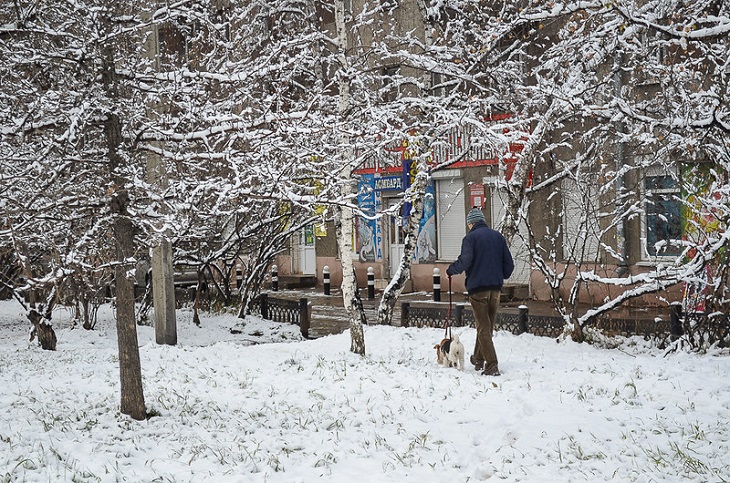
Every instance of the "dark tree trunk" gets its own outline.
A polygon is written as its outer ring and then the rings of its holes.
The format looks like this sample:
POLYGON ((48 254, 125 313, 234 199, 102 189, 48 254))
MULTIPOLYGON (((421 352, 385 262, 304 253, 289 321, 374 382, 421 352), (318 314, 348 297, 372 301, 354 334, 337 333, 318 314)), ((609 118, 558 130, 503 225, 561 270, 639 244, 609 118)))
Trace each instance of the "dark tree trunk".
POLYGON ((199 312, 201 279, 202 278, 199 274, 197 284, 195 292, 193 307, 193 322, 196 326, 200 327, 200 321, 199 312))
MULTIPOLYGON (((118 264, 115 271, 116 289, 116 304, 117 314, 116 318, 120 371, 121 393, 121 412, 137 420, 142 420, 146 418, 146 413, 141 374, 141 366, 136 328, 136 324, 134 300, 134 281, 126 276, 131 267, 126 260, 131 259, 133 239, 132 233, 133 227, 130 219, 120 213, 117 218, 114 225, 114 236, 117 247, 118 264)), ((113 197, 112 206, 118 204, 113 200, 119 200, 126 197, 126 193, 122 192, 113 197)), ((123 203, 119 204, 124 207, 123 203)))
POLYGON ((573 324, 573 326, 572 339, 576 342, 581 343, 585 341, 585 337, 584 335, 583 328, 580 323, 576 318, 573 324))
MULTIPOLYGON (((123 160, 118 151, 122 143, 121 122, 116 112, 108 112, 104 127, 104 132, 107 145, 110 176, 114 184, 110 199, 110 210, 114 218, 113 228, 114 242, 116 246, 117 264, 115 269, 118 348, 119 354, 121 392, 121 413, 140 421, 146 418, 146 414, 141 373, 141 367, 136 328, 134 297, 134 282, 127 274, 134 269, 133 254, 133 225, 127 210, 128 196, 122 171, 123 160)), ((103 80, 106 91, 112 102, 118 95, 116 87, 114 65, 114 49, 109 45, 105 48, 103 80)))
POLYGON ((30 338, 31 342, 36 335, 43 350, 48 350, 55 351, 57 344, 57 337, 52 327, 37 310, 31 309, 27 316, 30 321, 33 325, 30 338))

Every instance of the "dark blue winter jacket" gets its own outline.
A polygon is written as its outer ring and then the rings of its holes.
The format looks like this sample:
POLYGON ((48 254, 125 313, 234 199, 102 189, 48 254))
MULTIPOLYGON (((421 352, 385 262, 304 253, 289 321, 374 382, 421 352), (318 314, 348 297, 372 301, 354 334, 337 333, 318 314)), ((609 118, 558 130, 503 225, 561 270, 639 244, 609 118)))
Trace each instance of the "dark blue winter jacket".
POLYGON ((455 275, 466 271, 466 288, 469 294, 487 290, 499 290, 503 286, 504 280, 510 277, 514 269, 514 261, 504 238, 500 233, 488 227, 484 222, 478 221, 464 238, 462 242, 461 252, 457 260, 447 268, 447 276, 455 275))

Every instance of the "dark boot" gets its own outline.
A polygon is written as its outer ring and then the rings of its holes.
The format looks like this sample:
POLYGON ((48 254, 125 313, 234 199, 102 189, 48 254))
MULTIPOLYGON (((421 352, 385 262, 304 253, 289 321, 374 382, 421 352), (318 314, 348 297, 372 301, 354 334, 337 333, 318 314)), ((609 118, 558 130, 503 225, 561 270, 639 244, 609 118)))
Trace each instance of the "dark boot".
POLYGON ((491 364, 485 365, 484 370, 481 375, 492 376, 500 376, 500 372, 499 371, 498 366, 495 362, 491 364))
POLYGON ((480 371, 483 369, 484 365, 484 361, 482 361, 476 360, 474 356, 470 356, 470 361, 474 366, 476 371, 480 371))

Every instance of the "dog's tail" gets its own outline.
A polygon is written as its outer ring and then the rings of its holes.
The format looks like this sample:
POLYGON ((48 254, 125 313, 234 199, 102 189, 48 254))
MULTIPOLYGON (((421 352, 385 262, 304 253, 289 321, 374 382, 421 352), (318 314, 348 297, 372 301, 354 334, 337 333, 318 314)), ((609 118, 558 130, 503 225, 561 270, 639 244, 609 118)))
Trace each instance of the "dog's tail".
POLYGON ((453 333, 451 339, 454 342, 460 342, 460 339, 458 334, 457 333, 453 333))

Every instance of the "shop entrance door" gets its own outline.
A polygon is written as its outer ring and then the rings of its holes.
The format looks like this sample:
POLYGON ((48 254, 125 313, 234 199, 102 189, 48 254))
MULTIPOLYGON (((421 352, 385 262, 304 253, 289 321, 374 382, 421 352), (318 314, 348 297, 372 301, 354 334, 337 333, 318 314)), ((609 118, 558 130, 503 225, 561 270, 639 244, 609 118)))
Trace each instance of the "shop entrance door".
POLYGON ((314 225, 307 225, 304 229, 299 231, 298 250, 298 272, 305 275, 312 275, 316 273, 316 257, 315 246, 314 225))
MULTIPOLYGON (((405 233, 403 223, 402 206, 395 212, 393 216, 388 216, 389 265, 389 276, 392 278, 399 266, 403 255, 405 246, 404 242, 405 238, 405 233)), ((392 198, 386 200, 386 208, 390 210, 398 206, 400 200, 392 198)))

